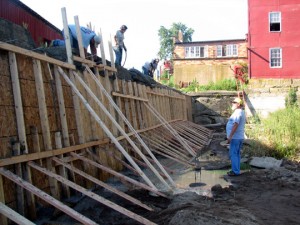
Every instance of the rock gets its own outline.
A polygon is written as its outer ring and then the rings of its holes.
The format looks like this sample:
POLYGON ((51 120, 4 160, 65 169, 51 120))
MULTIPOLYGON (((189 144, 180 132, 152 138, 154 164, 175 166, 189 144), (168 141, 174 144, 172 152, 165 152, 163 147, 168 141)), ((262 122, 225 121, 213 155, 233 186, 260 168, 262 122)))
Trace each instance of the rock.
POLYGON ((262 168, 270 169, 271 168, 279 168, 281 166, 282 162, 282 160, 278 160, 272 157, 253 157, 251 161, 250 160, 250 165, 255 167, 262 168))

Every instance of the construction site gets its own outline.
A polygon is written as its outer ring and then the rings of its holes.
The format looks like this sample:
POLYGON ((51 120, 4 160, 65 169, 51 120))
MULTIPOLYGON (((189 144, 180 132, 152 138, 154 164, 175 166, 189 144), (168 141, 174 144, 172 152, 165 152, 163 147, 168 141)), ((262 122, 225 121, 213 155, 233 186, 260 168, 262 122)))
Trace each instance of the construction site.
MULTIPOLYGON (((27 30, 20 27, 13 32, 7 32, 13 25, 2 19, 0 23, 1 29, 6 31, 1 34, 0 47, 0 198, 0 224, 63 224, 220 224, 300 224, 300 217, 298 213, 300 205, 300 165, 284 161, 280 170, 249 170, 239 177, 231 178, 225 175, 230 166, 227 146, 219 143, 225 140, 224 126, 208 127, 194 123, 191 116, 192 102, 191 96, 184 94, 177 90, 163 85, 133 69, 128 70, 120 66, 115 67, 113 49, 110 41, 106 45, 101 38, 100 49, 101 55, 96 63, 85 56, 80 34, 78 36, 79 52, 74 53, 68 39, 68 23, 65 9, 62 9, 62 14, 67 47, 49 47, 34 49, 30 35, 27 30), (109 49, 109 55, 105 55, 105 46, 109 49)), ((75 26, 80 27, 79 19, 75 15, 75 26)))

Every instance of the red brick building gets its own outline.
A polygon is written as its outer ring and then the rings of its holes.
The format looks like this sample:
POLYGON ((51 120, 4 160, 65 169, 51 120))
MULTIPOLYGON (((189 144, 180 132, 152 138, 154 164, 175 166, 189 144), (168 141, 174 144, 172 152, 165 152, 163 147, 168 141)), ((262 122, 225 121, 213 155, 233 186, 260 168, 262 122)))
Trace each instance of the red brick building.
POLYGON ((300 0, 278 0, 274 1, 248 0, 248 4, 249 16, 248 20, 249 24, 248 39, 248 46, 249 50, 248 54, 249 64, 249 72, 250 78, 259 78, 263 79, 274 78, 280 79, 293 78, 300 78, 300 72, 299 68, 300 60, 300 25, 299 21, 300 9, 300 0))

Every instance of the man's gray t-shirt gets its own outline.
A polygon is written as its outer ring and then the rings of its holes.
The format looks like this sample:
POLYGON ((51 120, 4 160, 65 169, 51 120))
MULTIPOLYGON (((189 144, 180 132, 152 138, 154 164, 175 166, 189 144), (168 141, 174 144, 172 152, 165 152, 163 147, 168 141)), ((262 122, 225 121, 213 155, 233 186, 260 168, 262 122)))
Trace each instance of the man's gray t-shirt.
POLYGON ((119 29, 116 33, 116 37, 118 44, 118 46, 123 48, 124 44, 124 35, 119 29))

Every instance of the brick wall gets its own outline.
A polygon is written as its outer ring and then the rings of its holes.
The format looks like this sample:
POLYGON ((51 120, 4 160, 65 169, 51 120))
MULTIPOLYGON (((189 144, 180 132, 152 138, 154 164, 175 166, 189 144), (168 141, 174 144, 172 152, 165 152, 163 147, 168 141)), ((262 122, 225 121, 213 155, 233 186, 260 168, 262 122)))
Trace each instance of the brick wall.
POLYGON ((224 79, 229 78, 233 78, 234 74, 233 70, 234 66, 240 63, 245 62, 247 63, 247 44, 245 40, 241 40, 237 41, 225 41, 203 42, 195 42, 180 44, 175 45, 174 56, 174 80, 175 84, 191 82, 195 80, 200 84, 206 85, 210 82, 215 82, 224 79), (204 58, 185 58, 185 46, 207 46, 208 56, 204 58), (238 57, 217 57, 217 45, 224 45, 227 44, 238 44, 238 57))

